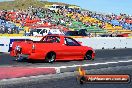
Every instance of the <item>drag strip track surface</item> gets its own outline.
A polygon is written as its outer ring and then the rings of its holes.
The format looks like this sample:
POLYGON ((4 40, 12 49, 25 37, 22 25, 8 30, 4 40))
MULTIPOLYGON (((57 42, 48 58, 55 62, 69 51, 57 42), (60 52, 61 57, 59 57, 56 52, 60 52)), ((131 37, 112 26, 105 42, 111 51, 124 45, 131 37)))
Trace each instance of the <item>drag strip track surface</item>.
POLYGON ((94 51, 96 52, 96 57, 94 61, 89 61, 85 60, 81 61, 69 61, 63 62, 65 61, 59 62, 54 62, 53 64, 49 63, 44 63, 43 61, 41 62, 30 63, 28 62, 17 62, 15 61, 15 57, 11 57, 9 54, 1 53, 0 54, 0 66, 28 66, 43 67, 54 67, 63 66, 78 65, 88 64, 95 63, 111 62, 112 61, 120 61, 124 60, 122 61, 132 60, 132 49, 116 49, 114 50, 98 50, 94 51))
MULTIPOLYGON (((76 78, 77 76, 72 74, 75 74, 73 73, 64 73, 63 75, 61 74, 57 75, 59 74, 56 74, 54 79, 53 77, 50 79, 44 79, 44 77, 42 76, 32 79, 28 79, 16 80, 14 83, 14 80, 11 80, 4 83, 3 86, 1 83, 0 86, 2 88, 132 88, 132 82, 128 83, 116 83, 118 84, 114 83, 115 84, 109 83, 103 83, 105 84, 97 83, 87 83, 86 85, 86 83, 82 85, 77 82, 76 78)), ((132 65, 127 65, 129 66, 113 67, 93 70, 87 70, 87 73, 90 74, 130 74, 131 78, 132 76, 132 65)))

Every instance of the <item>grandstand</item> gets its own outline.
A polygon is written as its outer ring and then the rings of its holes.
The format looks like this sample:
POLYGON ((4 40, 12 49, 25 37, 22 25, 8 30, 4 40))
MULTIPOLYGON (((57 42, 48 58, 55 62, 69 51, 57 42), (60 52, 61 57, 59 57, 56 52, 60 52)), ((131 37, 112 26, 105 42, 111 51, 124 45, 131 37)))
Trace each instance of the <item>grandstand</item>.
POLYGON ((6 9, 8 10, 1 10, 0 13, 0 30, 1 36, 5 35, 5 36, 9 35, 18 36, 18 35, 23 37, 24 33, 29 33, 31 28, 44 27, 50 26, 48 27, 57 26, 59 27, 62 28, 60 29, 65 31, 65 29, 74 31, 82 29, 86 29, 87 31, 87 32, 100 34, 101 33, 116 33, 114 32, 121 34, 125 33, 132 34, 132 21, 131 17, 128 17, 121 14, 119 16, 114 14, 110 15, 104 14, 106 15, 100 14, 102 13, 97 13, 90 11, 81 9, 79 6, 74 5, 70 5, 62 3, 56 3, 44 1, 30 0, 28 0, 28 2, 25 0, 16 0, 14 1, 8 2, 4 2, 0 3, 1 4, 5 4, 6 8, 0 6, 0 8, 6 9), (54 11, 55 10, 50 10, 50 7, 54 4, 59 4, 56 6, 60 6, 54 11), (11 5, 11 3, 13 8, 7 8, 8 6, 6 5, 11 5), (15 6, 13 5, 16 4, 15 6))

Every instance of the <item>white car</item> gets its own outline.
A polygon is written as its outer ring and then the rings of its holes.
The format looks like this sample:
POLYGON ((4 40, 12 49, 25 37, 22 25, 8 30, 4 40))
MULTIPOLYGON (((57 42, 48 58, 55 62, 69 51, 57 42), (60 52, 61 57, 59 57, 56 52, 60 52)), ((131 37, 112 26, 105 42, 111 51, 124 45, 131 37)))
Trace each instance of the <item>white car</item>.
POLYGON ((54 4, 52 6, 48 8, 49 10, 57 12, 61 7, 62 9, 62 6, 54 4))
POLYGON ((49 34, 65 34, 59 30, 61 29, 57 29, 43 28, 37 28, 35 29, 34 29, 30 32, 32 36, 45 36, 49 34))

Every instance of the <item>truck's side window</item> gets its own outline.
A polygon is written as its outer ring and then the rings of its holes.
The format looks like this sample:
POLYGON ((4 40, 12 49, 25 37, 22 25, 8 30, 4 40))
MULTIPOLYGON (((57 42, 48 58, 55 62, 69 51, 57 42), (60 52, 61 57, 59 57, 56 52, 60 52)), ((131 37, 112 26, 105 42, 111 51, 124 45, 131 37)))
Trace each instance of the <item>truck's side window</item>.
POLYGON ((48 36, 46 40, 47 43, 54 43, 52 42, 60 43, 60 37, 56 36, 48 36))
POLYGON ((65 40, 64 44, 65 42, 67 46, 81 46, 77 41, 71 38, 67 37, 66 36, 65 40))

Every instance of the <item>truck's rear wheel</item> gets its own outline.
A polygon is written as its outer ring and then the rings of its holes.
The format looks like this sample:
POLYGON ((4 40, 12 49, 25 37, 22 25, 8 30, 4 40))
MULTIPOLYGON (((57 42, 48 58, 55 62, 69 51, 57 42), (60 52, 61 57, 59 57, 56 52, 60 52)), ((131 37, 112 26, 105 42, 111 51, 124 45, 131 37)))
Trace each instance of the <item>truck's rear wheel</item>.
POLYGON ((19 53, 18 56, 16 59, 16 61, 21 62, 23 61, 24 57, 22 57, 19 53))
POLYGON ((51 52, 47 54, 45 60, 46 62, 51 63, 55 61, 56 55, 54 52, 51 52))

